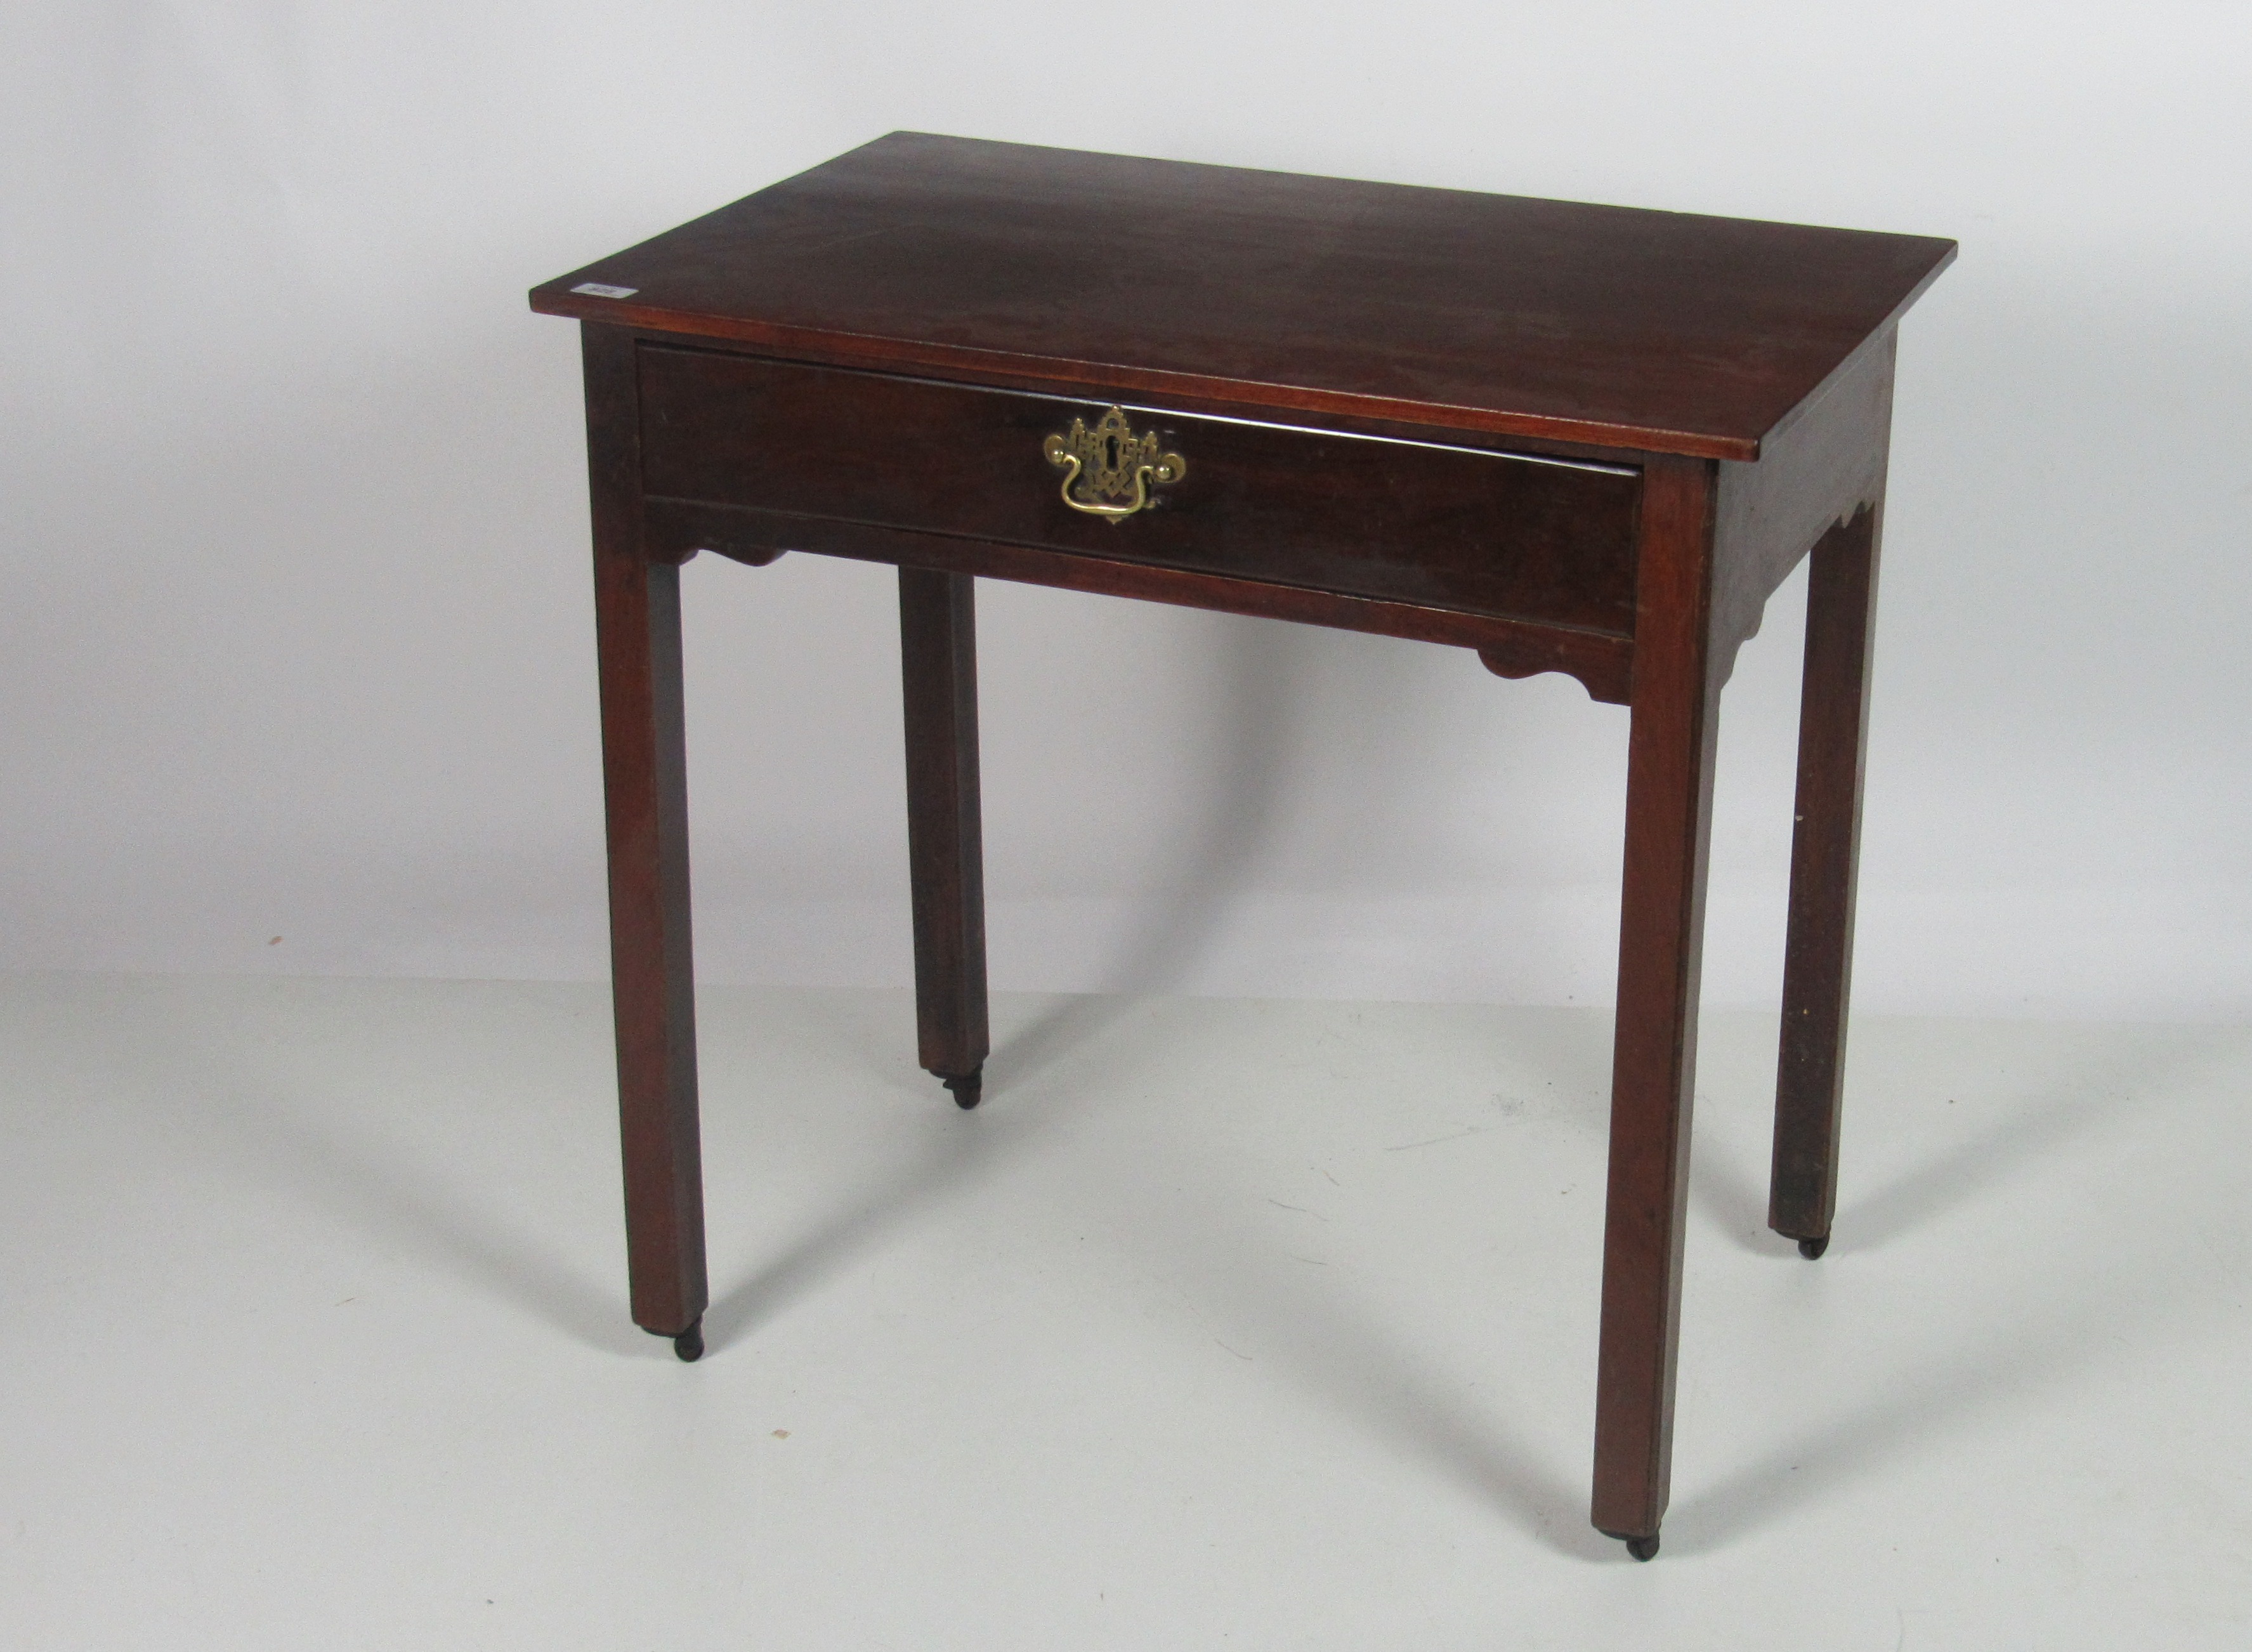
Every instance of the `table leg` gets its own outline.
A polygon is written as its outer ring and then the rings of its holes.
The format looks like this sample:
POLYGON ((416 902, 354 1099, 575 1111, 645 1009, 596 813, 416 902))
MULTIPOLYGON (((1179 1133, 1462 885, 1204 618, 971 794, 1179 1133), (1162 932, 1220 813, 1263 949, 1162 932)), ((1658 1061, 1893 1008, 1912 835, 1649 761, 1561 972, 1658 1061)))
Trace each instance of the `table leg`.
POLYGON ((1828 1244, 1834 1211, 1867 709, 1867 689, 1880 531, 1880 507, 1866 505, 1818 541, 1811 561, 1797 802, 1769 1223, 1811 1259, 1819 1257, 1828 1244))
POLYGON ((1709 465, 1653 460, 1645 473, 1632 690, 1620 970, 1616 1026, 1592 1518, 1598 1530, 1626 1540, 1638 1559, 1652 1555, 1667 1501, 1708 837, 1719 691, 1712 640, 1713 481, 1709 465))
POLYGON ((648 560, 642 546, 630 338, 587 328, 586 358, 595 550, 596 616, 607 813, 613 976, 632 1318, 650 1332, 671 1337, 684 1359, 701 1354, 700 1320, 708 1301, 702 1202, 691 939, 678 567, 648 560))
POLYGON ((975 1107, 981 1097, 983 1065, 990 1049, 984 932, 973 579, 967 575, 901 566, 900 584, 910 860, 920 1063, 942 1079, 963 1108, 975 1107))

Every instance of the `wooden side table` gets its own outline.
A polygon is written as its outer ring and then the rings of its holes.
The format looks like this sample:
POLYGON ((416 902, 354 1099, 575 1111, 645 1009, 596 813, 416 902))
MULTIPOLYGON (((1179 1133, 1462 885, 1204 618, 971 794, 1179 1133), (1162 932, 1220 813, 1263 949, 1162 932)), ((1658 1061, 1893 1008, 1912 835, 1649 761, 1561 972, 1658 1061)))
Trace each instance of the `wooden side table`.
POLYGON ((1898 319, 1955 254, 1939 240, 1164 163, 897 133, 533 291, 533 309, 582 321, 594 527, 616 1018, 633 1318, 696 1358, 706 1301, 691 958, 678 566, 702 549, 757 566, 798 550, 899 566, 920 1061, 970 1107, 988 1052, 972 580, 997 577, 1473 648, 1503 677, 1562 670, 1631 715, 1594 1477, 1593 1524, 1648 1559, 1666 1505, 1711 790, 1719 693, 1769 594, 1812 552, 1770 1225, 1818 1258, 1831 1231, 1873 610, 1898 319))

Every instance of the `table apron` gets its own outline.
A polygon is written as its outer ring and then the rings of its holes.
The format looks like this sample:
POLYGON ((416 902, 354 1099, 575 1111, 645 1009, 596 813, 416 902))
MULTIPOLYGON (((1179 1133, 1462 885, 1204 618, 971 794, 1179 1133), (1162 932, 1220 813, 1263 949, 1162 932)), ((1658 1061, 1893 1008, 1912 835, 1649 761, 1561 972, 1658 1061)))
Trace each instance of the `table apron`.
POLYGON ((653 497, 644 503, 644 545, 651 559, 678 563, 705 549, 751 566, 768 565, 790 550, 905 566, 914 566, 1475 649, 1495 673, 1515 679, 1552 671, 1571 675, 1599 702, 1629 704, 1634 647, 1631 639, 1601 633, 1086 556, 738 507, 653 497))
MULTIPOLYGON (((1134 431, 1185 462, 1178 481, 1144 480, 1145 508, 1115 522, 1074 508, 1045 439, 1101 423, 1106 403, 644 343, 637 350, 642 487, 651 498, 756 511, 777 518, 935 535, 1332 593, 1628 640, 1633 635, 1640 469, 1439 441, 1416 441, 1141 407, 1125 411, 1134 431)), ((815 549, 787 539, 771 549, 815 549)))

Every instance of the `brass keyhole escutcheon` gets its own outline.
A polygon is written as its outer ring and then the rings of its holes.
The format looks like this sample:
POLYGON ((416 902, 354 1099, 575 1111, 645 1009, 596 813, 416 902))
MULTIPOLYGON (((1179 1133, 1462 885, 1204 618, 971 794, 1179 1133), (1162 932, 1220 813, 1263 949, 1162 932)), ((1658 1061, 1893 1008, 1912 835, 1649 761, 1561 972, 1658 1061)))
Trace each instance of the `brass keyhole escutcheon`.
POLYGON ((1115 525, 1150 503, 1150 487, 1178 482, 1185 474, 1185 461, 1178 452, 1161 452, 1156 434, 1135 434, 1122 408, 1114 405, 1091 429, 1081 417, 1074 417, 1067 432, 1046 436, 1041 450, 1049 463, 1067 471, 1060 490, 1064 503, 1074 510, 1100 517, 1115 525))

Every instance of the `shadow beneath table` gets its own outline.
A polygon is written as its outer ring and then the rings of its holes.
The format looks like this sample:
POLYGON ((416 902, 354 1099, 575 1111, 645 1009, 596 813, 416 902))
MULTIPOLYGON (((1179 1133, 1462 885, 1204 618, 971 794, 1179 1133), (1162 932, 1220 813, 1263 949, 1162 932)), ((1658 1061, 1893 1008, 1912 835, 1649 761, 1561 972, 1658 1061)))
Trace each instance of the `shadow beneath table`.
POLYGON ((1058 1115, 1053 1109, 1035 1109, 1005 1117, 978 1111, 963 1115, 949 1105, 945 1114, 926 1121, 916 1151, 886 1172, 855 1187, 829 1211, 773 1256, 715 1294, 704 1316, 705 1339, 712 1352, 722 1351, 812 1291, 890 1234, 938 1204, 989 1178, 1050 1128, 1058 1115))
MULTIPOLYGON (((1876 1249, 2004 1186, 2115 1111, 2125 1093, 2179 1069, 2189 1058, 2184 1039, 2176 1036, 2137 1034, 2128 1047, 2107 1057, 2096 1067, 2059 1076, 2068 1093, 2039 1094, 2018 1102, 1979 1132, 1873 1191, 1839 1206, 1831 1255, 1847 1255, 1876 1249)), ((1741 1247, 1759 1255, 1793 1254, 1795 1244, 1768 1229, 1767 1158, 1751 1167, 1708 1127, 1698 1134, 1692 1150, 1690 1197, 1709 1222, 1741 1247)), ((1850 1182, 1854 1109, 1874 1100, 1862 1088, 1848 1098, 1843 1147, 1850 1182)), ((1766 1147, 1773 1117, 1771 1103, 1761 1110, 1761 1146, 1766 1147)), ((1699 1093, 1697 1111, 1709 1120, 1715 1105, 1712 1097, 1699 1093)))
POLYGON ((244 1138, 269 1151, 295 1191, 313 1196, 330 1214, 351 1222, 376 1241, 420 1257, 496 1300, 528 1311, 584 1346, 608 1353, 642 1352, 645 1339, 632 1323, 624 1298, 578 1274, 566 1262, 542 1249, 534 1237, 496 1219, 473 1189, 453 1183, 399 1144, 280 1105, 242 1102, 244 1138))
MULTIPOLYGON (((1341 1271, 1309 1267, 1231 1218, 1229 1191, 1177 1185, 1178 1167, 1156 1178, 1099 1179, 1078 1219, 1102 1219, 1159 1274, 1192 1276, 1175 1282, 1193 1316, 1228 1355, 1257 1365, 1278 1386, 1310 1400, 1347 1427, 1442 1482, 1460 1488, 1560 1553, 1608 1562, 1616 1548, 1586 1525, 1586 1488, 1574 1475, 1560 1473, 1510 1426, 1504 1406, 1423 1355, 1413 1336, 1389 1324, 1382 1304, 1364 1299, 1341 1271)), ((1005 1170, 1052 1132, 1080 1126, 1114 1089, 1049 1082, 1022 1109, 928 1116, 912 1122, 920 1138, 896 1163, 838 1192, 831 1207, 715 1296, 705 1320, 706 1343, 716 1355, 739 1344, 868 1253, 1005 1170)))
POLYGON ((1222 733, 1195 794, 1206 800, 1199 829, 1177 840, 1150 880, 1162 892, 1138 902, 1126 940, 1102 973, 1109 983, 1102 994, 1075 996, 1043 1011, 995 1049, 988 1065, 988 1095, 1039 1075, 1061 1057, 1101 1038, 1137 997, 1161 994, 1176 985, 1210 949, 1274 837, 1274 825, 1289 795, 1293 741, 1306 674, 1306 636, 1286 622, 1216 615, 1223 631, 1223 689, 1208 712, 1222 733))
POLYGON ((1847 1256, 1880 1247, 1994 1193, 2023 1177, 2086 1130, 2130 1105, 2132 1095, 2159 1090, 2204 1060, 2206 1041, 2194 1028, 2156 1029, 2120 1030, 2123 1045, 2097 1062, 2057 1076, 2042 1093, 2022 1100, 1973 1135, 1839 1209, 1832 1253, 1847 1256))
POLYGON ((2007 1186, 2118 1108, 2118 1100, 2080 1094, 2022 1104, 1970 1138, 1841 1210, 1836 1218, 1834 1254, 1846 1257, 1878 1249, 2007 1186))
POLYGON ((1241 1341, 1279 1378, 1387 1449, 1417 1463, 1423 1470, 1468 1492, 1554 1551, 1580 1558, 1608 1560, 1615 1546, 1587 1524, 1587 1486, 1558 1472, 1512 1428, 1496 1406, 1480 1404, 1404 1337, 1385 1328, 1379 1312, 1333 1283, 1320 1290, 1272 1273, 1230 1304, 1227 1348, 1241 1341))
MULTIPOLYGON (((2095 1298, 2076 1281, 2064 1280, 2064 1292, 2038 1305, 1999 1301, 1981 1321, 1992 1329, 1969 1345, 1887 1385, 1883 1399, 1822 1425, 1722 1479, 1713 1489, 1676 1506, 1679 1524, 1668 1523, 1668 1548, 1686 1554, 1719 1549, 1748 1532, 1773 1524, 1880 1468, 1887 1460, 2021 1409, 2032 1396, 2130 1348, 2179 1311, 2189 1290, 2188 1275, 2155 1277, 2152 1288, 2095 1298)), ((1951 1213, 1998 1204, 2008 1190, 2075 1138, 2207 1061, 2213 1043, 2233 1047, 2242 1038, 2235 1030, 2137 1030, 2116 1052, 2062 1077, 2068 1091, 2033 1096, 1982 1130, 1838 1212, 1837 1243, 1821 1267, 1890 1244, 1951 1213)))
POLYGON ((239 1074, 212 1072, 198 1086, 211 1097, 199 1115, 201 1147, 226 1161, 232 1172, 312 1202, 330 1222, 351 1225, 380 1247, 415 1258, 499 1303, 527 1312, 582 1345, 607 1353, 639 1352, 643 1338, 632 1324, 622 1297, 587 1279, 529 1233, 497 1217, 476 1189, 449 1177, 406 1144, 259 1089, 239 1074))
POLYGON ((2028 1315, 2016 1304, 1997 1304, 1991 1335, 1922 1370, 1901 1373, 1879 1401, 1822 1425, 1727 1475, 1712 1488, 1676 1504, 1666 1525, 1666 1549, 1681 1556, 1716 1551, 1751 1532, 1780 1524, 1908 1453, 1929 1449, 1951 1436, 2021 1413, 2036 1395, 2119 1353, 2179 1310, 2181 1292, 2138 1292, 2119 1300, 2096 1303, 2076 1295, 2028 1315))
MULTIPOLYGON (((1797 1256, 1795 1242, 1773 1232, 1766 1225, 1769 1190, 1763 1177, 1748 1169, 1744 1160, 1709 1122, 1718 1106, 1712 1096, 1699 1094, 1695 1112, 1708 1122, 1699 1132, 1693 1118, 1688 1196, 1710 1225, 1739 1248, 1763 1256, 1797 1256)), ((1771 1107, 1762 1115, 1771 1129, 1771 1107)), ((1762 1159, 1758 1170, 1767 1169, 1762 1159)))
POLYGON ((1297 1255, 1245 1220, 1241 1187, 1164 1180, 1121 1189, 1131 1203, 1109 1213, 1109 1224, 1147 1253, 1146 1270, 1165 1279, 1214 1344, 1277 1387, 1302 1397, 1391 1455, 1465 1493, 1556 1551, 1581 1558, 1609 1559, 1614 1547, 1587 1524, 1587 1487, 1576 1473, 1560 1472, 1508 1421, 1507 1385, 1480 1390, 1433 1357, 1394 1311, 1345 1268, 1297 1255))
MULTIPOLYGON (((320 1038, 334 1032, 318 983, 275 982, 269 995, 276 1005, 245 1010, 239 999, 223 999, 228 1016, 219 1034, 184 1031, 178 994, 190 998, 187 1017, 198 1015, 191 982, 163 992, 149 1021, 116 1016, 105 1029, 105 1043, 147 1070, 162 1073, 194 1121, 190 1149, 230 1179, 272 1195, 304 1200, 329 1224, 356 1229, 381 1251, 413 1259, 499 1306, 525 1312, 578 1343, 606 1353, 640 1352, 645 1339, 631 1323, 623 1296, 591 1280, 542 1240, 535 1228, 511 1222, 434 1136, 427 1147, 400 1138, 399 1114, 347 1083, 332 1091, 272 1070, 271 1052, 289 1041, 274 1027, 310 1026, 320 1038)), ((420 1097, 408 1116, 444 1118, 476 1107, 474 1091, 455 1088, 453 1107, 434 1107, 420 1097)), ((449 1088, 442 1075, 424 1072, 414 1079, 420 1095, 449 1088)))

